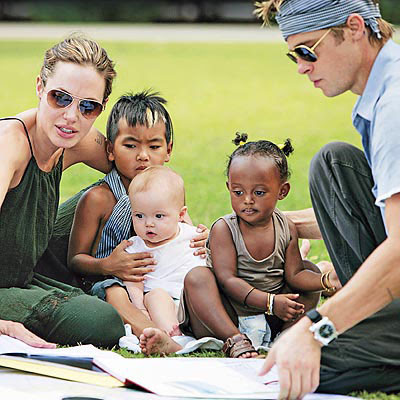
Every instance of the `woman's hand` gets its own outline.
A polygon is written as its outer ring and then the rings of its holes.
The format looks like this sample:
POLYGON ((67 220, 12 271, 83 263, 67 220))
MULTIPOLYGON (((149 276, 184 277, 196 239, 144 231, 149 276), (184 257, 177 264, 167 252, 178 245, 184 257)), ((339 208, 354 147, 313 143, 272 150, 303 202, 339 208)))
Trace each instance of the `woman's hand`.
POLYGON ((206 247, 205 249, 206 242, 208 238, 209 232, 208 228, 204 225, 200 223, 197 227, 197 232, 200 234, 196 236, 191 240, 190 247, 194 248, 198 248, 197 249, 194 253, 195 256, 199 256, 202 258, 206 258, 206 247))
POLYGON ((290 321, 295 320, 304 313, 304 305, 295 301, 299 296, 299 294, 278 294, 280 295, 275 295, 273 307, 273 311, 276 316, 284 321, 290 321))
POLYGON ((25 328, 21 323, 12 321, 0 320, 0 334, 6 335, 20 340, 31 346, 41 348, 56 348, 56 344, 47 342, 34 334, 25 328))
POLYGON ((141 253, 134 253, 132 254, 125 251, 126 248, 130 246, 133 242, 126 240, 121 242, 105 260, 105 269, 108 275, 112 275, 126 281, 139 282, 145 280, 145 274, 154 271, 153 265, 157 263, 152 254, 147 252, 141 253))

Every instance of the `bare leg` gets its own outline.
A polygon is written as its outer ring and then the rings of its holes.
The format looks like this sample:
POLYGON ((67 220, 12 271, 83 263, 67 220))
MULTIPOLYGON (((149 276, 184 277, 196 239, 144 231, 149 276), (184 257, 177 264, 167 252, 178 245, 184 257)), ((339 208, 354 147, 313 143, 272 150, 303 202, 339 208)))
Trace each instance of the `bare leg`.
MULTIPOLYGON (((187 309, 189 313, 191 326, 196 338, 208 336, 212 336, 225 341, 230 337, 241 333, 227 312, 230 303, 226 302, 226 308, 219 292, 215 277, 209 268, 203 267, 196 267, 186 275, 184 293, 187 309)), ((174 341, 167 342, 165 333, 158 329, 151 328, 145 329, 140 337, 140 344, 143 353, 147 354, 158 353, 169 353, 174 352, 180 349, 174 341)), ((257 352, 246 352, 239 357, 244 358, 249 358, 257 356, 257 352)), ((233 319, 237 322, 237 318, 231 308, 230 310, 233 319)))
POLYGON ((175 303, 171 297, 168 292, 160 288, 156 288, 145 294, 144 299, 145 306, 148 311, 150 315, 150 319, 155 323, 158 328, 166 332, 172 337, 172 334, 177 335, 181 334, 178 327, 177 312, 175 303))
MULTIPOLYGON (((191 327, 196 338, 208 336, 215 337, 224 341, 240 332, 233 320, 237 323, 237 317, 229 303, 225 301, 218 288, 215 277, 211 270, 205 267, 196 267, 189 272, 185 278, 184 294, 191 327)), ((244 358, 249 358, 257 356, 257 352, 246 352, 239 357, 244 358)))
POLYGON ((151 327, 155 327, 155 324, 151 321, 137 308, 132 304, 125 289, 118 285, 114 285, 106 289, 106 301, 112 305, 117 310, 124 322, 130 324, 132 328, 133 333, 138 336, 142 333, 143 329, 151 327))
POLYGON ((144 286, 142 282, 130 282, 126 281, 124 282, 127 288, 131 301, 135 307, 139 309, 148 319, 151 319, 149 314, 145 306, 144 301, 144 296, 143 289, 144 291, 144 286))

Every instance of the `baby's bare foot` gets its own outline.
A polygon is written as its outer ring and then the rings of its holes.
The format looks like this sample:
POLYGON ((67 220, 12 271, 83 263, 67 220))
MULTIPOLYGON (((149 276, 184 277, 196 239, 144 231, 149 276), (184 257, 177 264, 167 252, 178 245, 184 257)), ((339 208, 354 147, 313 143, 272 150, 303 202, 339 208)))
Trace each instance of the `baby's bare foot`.
POLYGON ((147 355, 156 354, 168 354, 173 353, 182 349, 182 347, 171 339, 165 332, 157 328, 145 328, 140 336, 139 340, 139 344, 141 349, 143 353, 147 355))

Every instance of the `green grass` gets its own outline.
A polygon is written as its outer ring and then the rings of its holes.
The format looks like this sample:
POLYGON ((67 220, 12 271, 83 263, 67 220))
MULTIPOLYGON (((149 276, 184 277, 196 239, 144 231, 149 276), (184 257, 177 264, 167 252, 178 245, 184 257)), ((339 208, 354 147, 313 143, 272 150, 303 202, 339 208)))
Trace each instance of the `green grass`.
MULTIPOLYGON (((225 184, 224 170, 227 156, 235 149, 231 141, 236 131, 246 131, 252 140, 264 138, 280 143, 290 136, 296 152, 288 159, 292 172, 290 195, 277 206, 284 210, 305 208, 310 206, 307 174, 311 158, 322 145, 333 140, 343 140, 360 146, 359 137, 351 125, 351 109, 356 98, 351 93, 332 99, 325 98, 320 91, 313 88, 308 79, 297 74, 295 65, 286 59, 284 44, 170 44, 111 42, 102 42, 115 62, 118 75, 109 104, 113 104, 119 96, 128 91, 137 91, 147 88, 154 88, 167 98, 175 129, 175 141, 173 155, 170 166, 182 175, 185 180, 189 212, 194 223, 203 223, 209 226, 218 217, 230 212, 230 204, 225 184)), ((0 92, 0 109, 3 116, 12 115, 24 109, 35 107, 37 100, 35 96, 34 83, 42 61, 42 54, 54 42, 42 41, 0 41, 2 88, 0 92)), ((80 164, 65 172, 62 182, 61 195, 64 200, 102 175, 80 164)), ((312 244, 311 256, 314 261, 327 258, 326 250, 320 241, 312 244)), ((108 110, 95 122, 98 128, 104 132, 108 110)), ((400 399, 379 394, 364 394, 363 398, 400 399)))

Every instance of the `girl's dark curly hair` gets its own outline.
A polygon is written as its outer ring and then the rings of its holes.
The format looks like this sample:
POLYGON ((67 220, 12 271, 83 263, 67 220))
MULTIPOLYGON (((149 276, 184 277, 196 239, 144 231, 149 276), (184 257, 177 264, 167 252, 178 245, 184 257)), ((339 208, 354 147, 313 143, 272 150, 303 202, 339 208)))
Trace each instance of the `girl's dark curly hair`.
POLYGON ((294 150, 290 139, 286 139, 285 144, 281 147, 267 140, 261 140, 253 142, 246 142, 248 137, 247 133, 236 133, 236 135, 232 142, 239 147, 229 156, 226 170, 226 174, 228 177, 230 167, 233 159, 242 156, 260 156, 273 159, 280 174, 280 178, 282 182, 286 181, 290 176, 290 172, 288 167, 287 158, 294 150), (244 145, 240 145, 243 141, 244 145))

